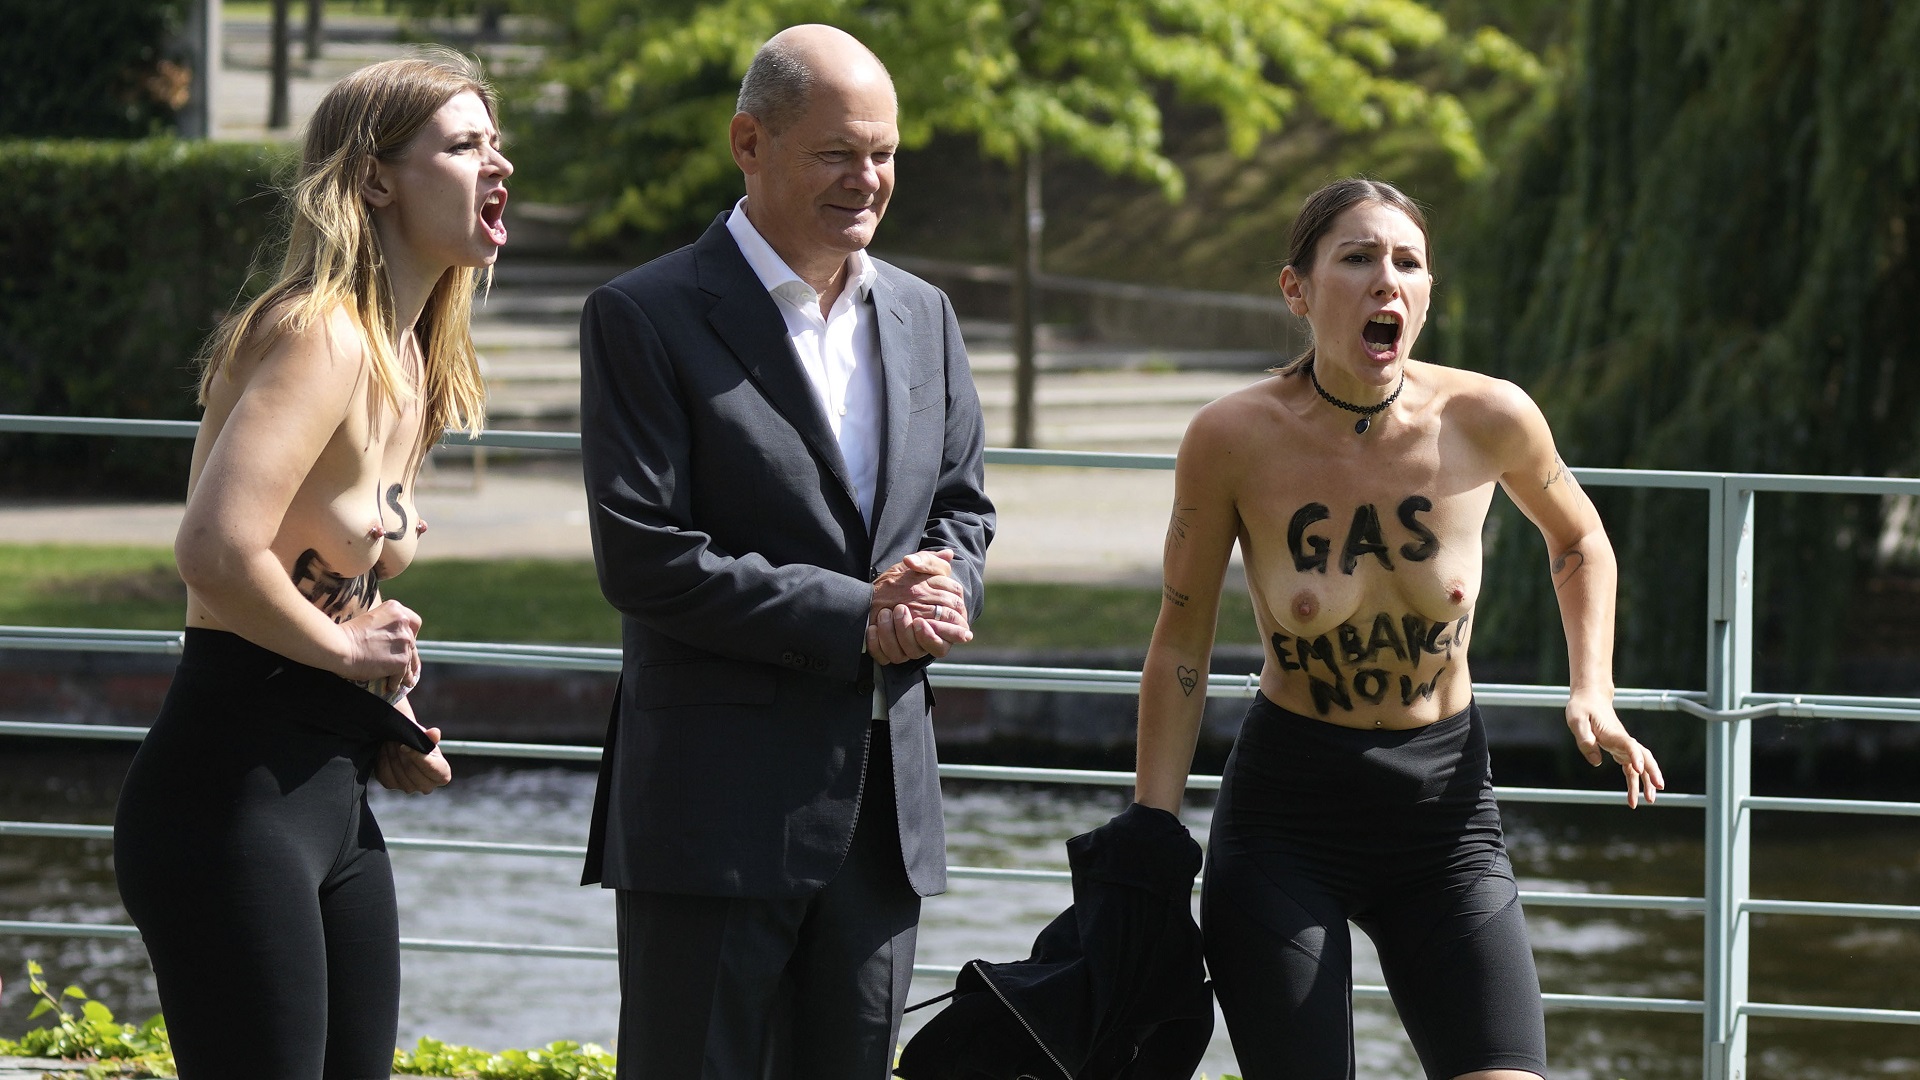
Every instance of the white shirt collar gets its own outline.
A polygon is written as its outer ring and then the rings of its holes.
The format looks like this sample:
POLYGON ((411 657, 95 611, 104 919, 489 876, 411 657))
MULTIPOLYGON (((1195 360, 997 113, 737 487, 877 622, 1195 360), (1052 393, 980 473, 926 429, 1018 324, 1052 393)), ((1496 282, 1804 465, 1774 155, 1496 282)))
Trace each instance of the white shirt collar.
MULTIPOLYGON (((772 248, 748 218, 745 207, 748 200, 743 196, 736 204, 726 223, 727 228, 764 287, 776 297, 790 296, 803 303, 817 303, 818 293, 794 272, 772 248)), ((864 250, 856 250, 849 256, 851 276, 849 282, 856 300, 866 300, 877 274, 877 266, 864 250)))

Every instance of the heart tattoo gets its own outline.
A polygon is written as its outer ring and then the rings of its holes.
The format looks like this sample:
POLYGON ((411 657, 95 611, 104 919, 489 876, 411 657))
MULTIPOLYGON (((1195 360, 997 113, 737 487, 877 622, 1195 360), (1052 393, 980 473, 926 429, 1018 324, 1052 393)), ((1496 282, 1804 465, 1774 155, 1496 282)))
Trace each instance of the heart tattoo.
POLYGON ((1196 669, 1182 665, 1177 668, 1178 679, 1186 695, 1190 697, 1198 683, 1199 673, 1196 669))

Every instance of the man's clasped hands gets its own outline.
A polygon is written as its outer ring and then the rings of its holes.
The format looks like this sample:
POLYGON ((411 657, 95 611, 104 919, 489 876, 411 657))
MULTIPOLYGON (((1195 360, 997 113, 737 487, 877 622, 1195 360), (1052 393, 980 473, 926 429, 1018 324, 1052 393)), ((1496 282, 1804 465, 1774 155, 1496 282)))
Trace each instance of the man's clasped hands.
POLYGON ((945 657, 953 645, 973 640, 963 587, 951 574, 952 550, 936 551, 915 551, 878 575, 874 581, 869 623, 866 632, 866 651, 879 663, 894 664, 926 657, 945 657))

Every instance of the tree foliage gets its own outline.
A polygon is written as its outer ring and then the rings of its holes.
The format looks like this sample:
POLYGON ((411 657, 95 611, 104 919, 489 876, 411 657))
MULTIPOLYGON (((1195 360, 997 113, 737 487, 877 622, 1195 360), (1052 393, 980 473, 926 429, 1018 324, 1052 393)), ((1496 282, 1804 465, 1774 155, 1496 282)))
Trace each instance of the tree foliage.
MULTIPOLYGON (((1451 258, 1459 293, 1448 353, 1462 363, 1516 378, 1547 407, 1565 458, 1573 465, 1873 475, 1911 473, 1919 463, 1920 334, 1911 315, 1920 278, 1914 247, 1920 204, 1920 5, 1891 0, 1713 0, 1685 5, 1584 0, 1574 9, 1572 67, 1551 119, 1500 175, 1451 258)), ((1872 561, 1886 510, 1877 499, 1762 496, 1758 547, 1763 681, 1804 688, 1834 676, 1857 583, 1872 561)), ((1703 655, 1704 554, 1702 497, 1647 494, 1602 503, 1623 558, 1622 647, 1628 679, 1698 681, 1703 655)), ((1499 552, 1504 589, 1533 589, 1527 622, 1501 627, 1505 640, 1538 640, 1553 607, 1535 552, 1499 552)))
POLYGON ((722 0, 698 5, 644 0, 556 1, 547 13, 559 35, 542 78, 562 88, 564 103, 530 119, 536 145, 599 147, 594 155, 540 155, 561 177, 557 194, 596 203, 589 231, 603 236, 626 227, 655 232, 711 213, 716 192, 732 189, 734 172, 724 137, 737 86, 758 44, 788 24, 820 22, 843 27, 873 48, 893 72, 901 101, 902 142, 913 148, 940 131, 973 135, 985 155, 1012 163, 1039 146, 1092 162, 1108 172, 1143 178, 1177 200, 1185 180, 1162 148, 1162 90, 1217 112, 1234 150, 1244 154, 1303 107, 1349 130, 1422 129, 1444 146, 1459 170, 1472 174, 1485 166, 1482 150, 1466 110, 1455 96, 1397 76, 1396 69, 1409 54, 1437 52, 1459 67, 1529 80, 1539 76, 1535 58, 1496 30, 1456 35, 1437 12, 1413 0, 722 0))
POLYGON ((169 39, 177 33, 185 13, 185 0, 0 0, 0 131, 0 137, 135 138, 172 130, 177 109, 182 105, 190 74, 169 51, 169 39))

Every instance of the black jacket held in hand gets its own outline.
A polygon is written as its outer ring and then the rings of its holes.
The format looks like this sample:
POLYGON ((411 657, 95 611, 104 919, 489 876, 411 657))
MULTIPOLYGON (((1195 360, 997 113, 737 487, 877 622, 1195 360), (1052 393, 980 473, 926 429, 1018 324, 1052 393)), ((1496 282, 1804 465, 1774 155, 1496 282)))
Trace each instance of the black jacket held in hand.
POLYGON ((1040 933, 1028 960, 998 965, 975 959, 962 969, 950 1004, 907 1042, 894 1075, 909 1080, 1188 1080, 1197 1068, 1213 1030, 1212 994, 1205 980, 1201 937, 1190 912, 1192 885, 1202 863, 1201 849, 1173 814, 1136 803, 1102 827, 1067 841, 1075 902, 1040 933))

